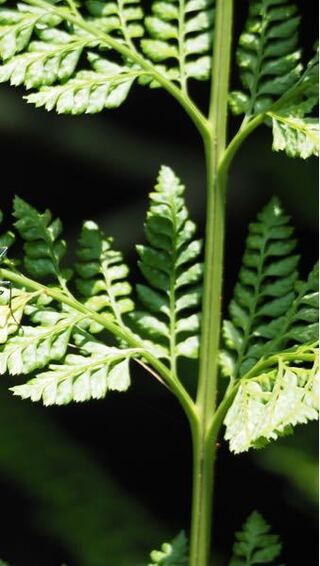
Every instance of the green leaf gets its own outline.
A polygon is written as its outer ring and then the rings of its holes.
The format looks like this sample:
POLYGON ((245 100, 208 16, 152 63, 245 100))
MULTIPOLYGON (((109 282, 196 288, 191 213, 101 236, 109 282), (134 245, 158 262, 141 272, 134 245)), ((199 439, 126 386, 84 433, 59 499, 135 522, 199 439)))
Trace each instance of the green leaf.
POLYGON ((274 560, 279 557, 282 546, 277 535, 270 534, 271 528, 261 515, 255 510, 248 518, 244 524, 241 531, 236 533, 236 541, 233 547, 233 557, 228 566, 253 566, 257 564, 274 564, 274 560))
POLYGON ((0 9, 0 59, 8 60, 18 53, 27 48, 34 33, 40 33, 44 29, 48 29, 58 25, 62 21, 60 18, 41 8, 32 7, 22 3, 17 5, 17 9, 3 8, 0 9))
POLYGON ((144 33, 143 19, 144 15, 140 0, 120 0, 110 1, 88 0, 85 3, 87 9, 92 18, 91 19, 95 24, 102 28, 104 32, 122 38, 127 45, 131 46, 131 40, 142 37, 144 33))
POLYGON ((59 114, 71 114, 75 115, 85 113, 92 114, 100 112, 105 108, 111 109, 119 107, 126 99, 133 83, 140 73, 128 67, 119 65, 90 53, 89 60, 94 70, 89 71, 85 70, 78 72, 74 77, 64 84, 56 86, 46 86, 40 89, 39 93, 34 93, 26 97, 27 101, 34 104, 38 107, 44 106, 49 111, 55 108, 59 114))
POLYGON ((45 31, 38 34, 43 41, 34 41, 29 44, 28 51, 12 58, 5 64, 0 67, 0 82, 5 82, 10 81, 10 85, 17 86, 23 83, 27 89, 34 88, 39 88, 45 85, 50 85, 58 81, 66 81, 72 76, 77 66, 83 50, 88 44, 88 39, 55 30, 45 31))
POLYGON ((24 385, 15 386, 11 389, 15 395, 19 396, 23 399, 30 399, 35 402, 42 400, 45 406, 67 404, 73 401, 82 402, 92 399, 99 399, 104 398, 108 390, 119 391, 126 391, 130 385, 129 366, 129 358, 133 355, 133 351, 108 347, 100 344, 98 349, 94 343, 90 343, 86 346, 82 346, 82 350, 87 351, 89 356, 71 354, 67 355, 63 364, 59 365, 50 365, 48 371, 39 374, 24 385))
POLYGON ((248 116, 259 113, 272 105, 275 100, 285 93, 298 81, 302 71, 300 51, 297 47, 298 41, 298 31, 300 18, 297 14, 297 10, 294 4, 290 4, 285 0, 276 1, 272 0, 250 0, 249 14, 244 31, 240 36, 237 54, 237 60, 240 71, 240 76, 245 92, 238 91, 232 92, 230 96, 230 104, 232 111, 236 114, 244 113, 248 116))
MULTIPOLYGON (((122 325, 122 315, 132 311, 134 305, 130 297, 131 293, 131 287, 127 280, 129 271, 120 252, 114 250, 112 246, 112 238, 107 238, 99 227, 93 221, 88 221, 83 224, 79 242, 79 248, 77 252, 78 262, 75 266, 76 276, 75 282, 78 293, 87 306, 94 311, 109 314, 118 324, 122 325)), ((103 329, 93 322, 90 327, 91 333, 103 329)))
POLYGON ((17 219, 15 225, 20 235, 25 241, 24 249, 25 253, 24 262, 27 271, 36 279, 46 277, 55 276, 62 284, 69 273, 63 274, 60 267, 60 262, 66 251, 66 246, 65 241, 60 238, 62 230, 62 225, 59 219, 52 220, 51 212, 47 210, 42 214, 19 197, 15 197, 14 204, 14 215, 17 219))
POLYGON ((314 348, 300 346, 292 354, 293 362, 285 361, 285 356, 280 354, 270 358, 270 366, 268 357, 263 363, 266 367, 265 371, 258 371, 259 364, 257 364, 257 371, 255 376, 243 378, 240 382, 237 394, 225 418, 224 423, 226 427, 225 439, 229 441, 230 450, 235 453, 245 452, 251 448, 259 448, 267 442, 276 439, 298 424, 317 419, 319 407, 318 398, 319 378, 317 352, 314 348), (314 362, 305 361, 307 356, 314 359, 314 362), (276 363, 276 367, 272 369, 269 367, 276 363))
POLYGON ((276 151, 285 151, 289 157, 299 157, 305 159, 312 155, 319 156, 319 122, 314 111, 318 105, 319 95, 319 59, 318 49, 315 55, 308 64, 301 78, 297 83, 267 114, 272 121, 273 133, 273 149, 276 151))
POLYGON ((138 297, 145 310, 132 313, 131 319, 141 335, 165 347, 173 369, 179 356, 194 358, 198 356, 199 341, 200 315, 198 311, 201 295, 202 265, 199 261, 202 245, 201 241, 193 239, 196 226, 191 222, 184 200, 184 188, 171 169, 167 167, 161 167, 155 191, 150 194, 150 206, 145 227, 147 245, 137 247, 140 258, 139 268, 147 281, 147 285, 138 285, 137 289, 138 297))
POLYGON ((33 300, 37 293, 27 292, 23 290, 13 288, 9 286, 4 286, 4 282, 0 282, 0 344, 6 343, 9 337, 14 334, 19 330, 19 326, 21 322, 26 308, 29 302, 33 300))
POLYGON ((273 149, 276 151, 284 151, 290 157, 299 157, 305 159, 313 155, 319 156, 319 124, 316 118, 299 118, 289 112, 280 113, 270 112, 267 114, 272 117, 273 135, 273 149))
POLYGON ((163 566, 187 566, 188 562, 188 545, 186 537, 183 531, 169 543, 164 543, 161 548, 161 550, 155 550, 151 552, 150 557, 151 561, 148 566, 160 565, 163 566))
POLYGON ((295 286, 299 277, 296 269, 299 257, 293 253, 297 242, 292 238, 293 230, 289 224, 289 219, 284 213, 277 199, 274 198, 259 214, 256 222, 250 224, 242 265, 229 309, 231 320, 225 321, 223 327, 225 350, 221 357, 224 374, 235 377, 243 375, 265 352, 273 348, 281 349, 288 340, 285 330, 289 325, 289 313, 297 295, 295 286), (277 340, 271 346, 266 344, 273 339, 277 340))
POLYGON ((253 355, 256 359, 270 352, 276 352, 288 346, 294 346, 300 344, 315 343, 318 339, 319 334, 318 315, 318 303, 319 295, 318 290, 319 268, 317 263, 306 281, 297 281, 295 285, 295 297, 284 315, 267 323, 263 323, 257 327, 255 333, 257 337, 267 340, 267 342, 253 345, 248 355, 253 355))
POLYGON ((164 63, 164 71, 174 80, 178 82, 184 91, 188 79, 207 80, 209 77, 211 62, 210 58, 212 41, 214 13, 213 0, 187 0, 183 3, 179 0, 162 1, 156 0, 151 4, 152 15, 145 19, 145 26, 150 38, 146 38, 141 41, 141 46, 145 55, 155 63, 164 63))
POLYGON ((76 313, 68 314, 49 311, 45 314, 50 315, 50 320, 51 324, 48 324, 48 317, 47 315, 46 325, 39 324, 39 316, 33 317, 33 322, 38 322, 38 326, 22 326, 19 335, 12 337, 0 350, 0 374, 9 373, 12 375, 27 374, 44 367, 51 361, 56 361, 60 360, 65 356, 69 343, 72 330, 84 317, 76 313))
MULTIPOLYGON (((4 58, 4 64, 0 68, 0 82, 8 81, 15 86, 23 84, 28 88, 36 91, 26 97, 27 101, 48 110, 56 109, 58 113, 78 114, 99 112, 106 108, 118 108, 127 97, 134 80, 143 75, 142 69, 137 65, 133 66, 131 62, 113 54, 110 59, 105 59, 105 44, 101 45, 95 34, 84 30, 70 23, 68 7, 57 16, 48 1, 48 8, 39 8, 19 3, 16 9, 0 9, 0 58, 4 58), (82 69, 77 72, 80 63, 82 69), (88 64, 84 65, 87 58, 88 64)), ((127 43, 128 49, 136 52, 132 40, 144 34, 141 24, 143 14, 139 0, 121 0, 113 2, 87 2, 84 18, 88 19, 88 10, 90 25, 97 30, 98 37, 102 32, 113 35, 120 45, 127 43)))

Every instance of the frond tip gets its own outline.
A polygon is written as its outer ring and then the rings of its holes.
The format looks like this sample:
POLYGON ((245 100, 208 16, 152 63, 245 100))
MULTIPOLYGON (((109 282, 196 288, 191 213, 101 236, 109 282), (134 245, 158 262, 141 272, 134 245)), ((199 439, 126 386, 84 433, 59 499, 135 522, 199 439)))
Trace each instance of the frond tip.
POLYGON ((161 167, 155 191, 150 194, 150 205, 145 226, 145 231, 148 244, 137 247, 140 258, 139 267, 148 284, 137 286, 138 297, 146 310, 133 313, 132 318, 141 335, 161 346, 163 350, 163 356, 169 359, 174 370, 178 356, 196 358, 198 354, 198 335, 200 324, 200 314, 198 308, 201 298, 202 263, 198 261, 201 253, 202 241, 193 239, 196 227, 190 219, 184 200, 184 187, 169 167, 161 167))
MULTIPOLYGON (((112 238, 107 238, 97 224, 91 221, 85 221, 82 228, 77 253, 78 261, 75 266, 76 275, 75 284, 78 292, 85 305, 96 312, 106 314, 118 324, 122 325, 122 316, 133 309, 133 303, 130 297, 131 293, 131 286, 127 280, 129 270, 123 259, 121 252, 114 250, 112 238)), ((100 326, 91 322, 90 331, 95 332, 102 329, 100 326)))
POLYGON ((262 355, 269 351, 278 351, 286 345, 289 340, 288 332, 294 316, 294 306, 298 296, 296 289, 298 278, 297 265, 300 257, 295 254, 296 241, 293 237, 293 229, 278 200, 274 198, 258 215, 257 220, 249 225, 246 247, 239 275, 239 279, 235 287, 234 295, 229 307, 230 320, 224 321, 223 332, 226 348, 221 357, 223 371, 225 375, 237 378, 250 369, 262 355))
POLYGON ((163 566, 187 566, 188 562, 188 543, 185 535, 183 531, 169 543, 162 544, 161 550, 155 550, 150 553, 151 563, 147 566, 156 566, 154 565, 163 566))
POLYGON ((236 533, 236 541, 233 547, 233 556, 228 566, 253 566, 257 564, 261 564, 265 565, 274 564, 274 560, 279 557, 282 546, 279 540, 279 536, 270 533, 271 528, 261 515, 255 510, 248 518, 244 524, 241 531, 236 533))

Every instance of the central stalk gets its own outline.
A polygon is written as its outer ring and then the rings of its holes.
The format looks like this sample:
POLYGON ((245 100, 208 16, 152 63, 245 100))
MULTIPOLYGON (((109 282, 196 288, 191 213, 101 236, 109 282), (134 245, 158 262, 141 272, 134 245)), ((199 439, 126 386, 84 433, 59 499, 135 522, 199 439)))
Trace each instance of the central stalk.
POLYGON ((217 0, 214 37, 211 93, 208 125, 209 132, 204 138, 207 172, 207 206, 203 297, 200 354, 200 362, 196 406, 198 419, 197 424, 192 426, 193 452, 194 461, 190 566, 208 566, 210 557, 213 487, 217 431, 212 435, 212 425, 216 411, 217 395, 218 364, 221 324, 221 303, 223 272, 224 233, 225 221, 225 191, 227 176, 225 169, 221 166, 226 146, 228 99, 233 11, 233 0, 217 0))

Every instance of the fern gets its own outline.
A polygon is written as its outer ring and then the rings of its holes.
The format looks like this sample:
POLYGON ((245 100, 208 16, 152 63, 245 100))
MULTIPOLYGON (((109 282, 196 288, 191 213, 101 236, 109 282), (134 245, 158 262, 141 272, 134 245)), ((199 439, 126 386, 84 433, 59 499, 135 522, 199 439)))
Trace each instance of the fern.
POLYGON ((177 81, 185 91, 188 78, 203 80, 209 79, 210 65, 210 55, 212 39, 212 31, 214 14, 213 5, 213 0, 183 0, 159 1, 152 2, 152 15, 146 18, 145 23, 147 31, 151 38, 142 39, 141 46, 146 56, 156 63, 164 64, 167 72, 171 79, 177 81))
POLYGON ((48 86, 43 88, 38 92, 27 96, 28 102, 32 103, 39 107, 43 106, 49 111, 56 108, 58 114, 71 114, 75 115, 84 113, 91 114, 100 112, 105 108, 111 109, 119 107, 123 103, 127 97, 134 81, 140 76, 140 72, 99 57, 93 53, 88 53, 88 60, 94 69, 90 71, 84 70, 79 72, 70 80, 67 83, 52 87, 48 86))
MULTIPOLYGON (((9 373, 13 375, 30 373, 36 369, 44 367, 51 361, 62 359, 65 355, 68 348, 71 335, 73 328, 83 320, 84 316, 76 313, 59 313, 50 310, 42 311, 36 307, 30 305, 29 309, 25 307, 24 312, 30 315, 32 313, 31 319, 33 323, 37 323, 37 326, 22 326, 19 335, 13 336, 9 342, 0 350, 0 374, 9 373)), ((15 306, 13 303, 14 312, 16 316, 15 306)), ((29 300, 33 299, 32 295, 29 300)))
POLYGON ((176 361, 179 356, 195 358, 198 353, 199 312, 191 313, 198 308, 201 297, 202 264, 198 262, 201 251, 201 241, 193 240, 195 225, 190 219, 183 198, 184 188, 171 169, 162 166, 159 174, 158 183, 155 188, 156 192, 150 194, 151 205, 147 217, 145 229, 148 246, 138 246, 140 269, 147 281, 148 285, 137 285, 137 292, 141 303, 147 310, 134 312, 131 317, 142 334, 152 341, 159 342, 165 347, 172 369, 176 369, 176 361))
POLYGON ((159 551, 155 550, 150 553, 151 562, 148 566, 158 565, 165 566, 187 566, 188 562, 188 547, 187 540, 183 531, 169 543, 164 543, 159 551))
MULTIPOLYGON (((57 278, 67 302, 56 302, 49 292, 55 293, 56 286, 37 285, 33 291, 27 291, 24 287, 0 288, 0 374, 8 373, 12 375, 27 374, 48 367, 48 371, 42 372, 26 383, 12 388, 14 394, 33 401, 42 401, 46 405, 85 401, 104 397, 107 391, 124 391, 130 386, 129 365, 130 358, 140 356, 144 349, 107 346, 93 339, 91 333, 104 328, 93 319, 91 313, 102 312, 118 325, 123 325, 121 316, 134 306, 129 298, 131 288, 125 280, 128 268, 123 264, 121 255, 111 249, 111 243, 93 222, 85 223, 82 230, 78 255, 79 261, 76 265, 75 285, 82 303, 77 303, 66 286, 66 279, 71 277, 71 271, 61 269, 60 261, 66 250, 66 244, 60 238, 62 227, 60 220, 53 220, 49 210, 42 214, 17 196, 14 203, 15 226, 24 241, 24 265, 27 271, 37 278, 57 278)), ((8 231, 0 240, 4 243, 13 243, 14 235, 8 231)), ((5 258, 7 247, 1 247, 1 261, 11 266, 12 262, 5 258)))
POLYGON ((300 257, 293 253, 297 242, 292 238, 293 230, 277 199, 273 199, 258 216, 257 222, 250 224, 243 262, 239 277, 229 309, 231 319, 224 322, 223 331, 227 352, 222 353, 221 357, 224 375, 236 377, 245 373, 265 351, 265 345, 268 340, 278 337, 278 344, 280 348, 279 332, 283 325, 284 319, 296 296, 295 287, 298 279, 297 264, 300 257))
POLYGON ((42 33, 43 28, 51 29, 57 26, 62 22, 59 16, 52 14, 47 10, 32 7, 21 3, 17 10, 6 8, 0 8, 0 58, 6 61, 27 48, 33 35, 42 33))
MULTIPOLYGON (((248 19, 237 54, 243 90, 231 93, 230 108, 245 117, 235 137, 226 139, 233 14, 233 0, 153 0, 145 17, 140 0, 27 0, 23 3, 0 0, 0 81, 33 90, 26 97, 28 102, 62 114, 91 114, 122 106, 134 84, 165 89, 181 106, 197 128, 205 147, 208 197, 204 289, 202 285, 201 241, 195 239, 195 225, 190 219, 180 181, 168 167, 162 167, 145 222, 146 245, 138 246, 139 266, 145 281, 137 286, 138 311, 134 307, 127 269, 121 253, 113 249, 113 242, 91 221, 84 222, 73 270, 65 267, 66 244, 62 238, 62 224, 47 211, 42 214, 19 198, 14 201, 15 227, 25 244, 22 262, 10 258, 15 235, 10 231, 0 235, 0 374, 23 375, 33 373, 32 379, 11 389, 19 397, 54 405, 104 398, 108 391, 126 391, 130 384, 130 360, 135 360, 177 397, 189 420, 193 436, 195 489, 193 499, 194 517, 189 551, 183 534, 150 555, 153 564, 205 564, 209 561, 211 473, 220 426, 224 422, 231 451, 237 453, 260 447, 290 431, 297 424, 317 419, 317 269, 312 270, 306 281, 299 280, 293 231, 276 198, 272 200, 249 228, 247 246, 227 321, 223 324, 224 349, 221 353, 222 373, 231 379, 222 396, 217 371, 222 285, 225 193, 231 161, 242 143, 262 122, 273 127, 273 149, 303 159, 318 154, 318 131, 314 117, 317 100, 317 55, 303 68, 298 47, 299 18, 294 5, 285 0, 251 0, 248 19), (180 357, 198 358, 200 325, 202 337, 197 392, 192 384, 189 391, 180 375, 180 357), (204 113, 188 93, 189 79, 205 80, 213 75, 208 112, 204 113), (204 315, 202 325, 200 318, 202 295, 204 315)), ((279 544, 260 515, 252 514, 238 537, 231 565, 271 563, 279 554, 279 544)))
POLYGON ((311 114, 318 101, 318 75, 316 70, 318 55, 314 57, 304 71, 301 62, 301 51, 297 49, 299 18, 295 5, 289 3, 285 0, 275 4, 273 0, 251 0, 249 15, 245 30, 240 37, 237 55, 241 78, 245 91, 235 91, 230 94, 229 99, 232 111, 236 114, 245 114, 244 125, 253 115, 265 112, 268 117, 267 124, 271 123, 273 131, 273 150, 278 151, 285 151, 288 156, 305 158, 319 154, 319 128, 317 119, 311 114))
POLYGON ((316 354, 314 348, 307 345, 318 339, 318 295, 317 291, 318 267, 313 269, 306 282, 299 281, 296 269, 299 257, 293 253, 296 243, 292 236, 293 231, 277 200, 273 199, 258 216, 258 221, 250 224, 243 264, 229 309, 231 320, 224 321, 223 330, 226 349, 221 354, 222 373, 233 380, 241 377, 237 394, 225 418, 226 431, 225 438, 230 441, 230 449, 236 453, 260 446, 262 441, 268 441, 285 432, 291 426, 317 418, 317 399, 314 391, 318 379, 316 363, 310 366, 304 357, 305 353, 310 354, 306 359, 312 364, 316 354), (292 365, 284 362, 282 356, 287 347, 289 359, 293 360, 292 365), (296 366, 293 362, 301 360, 302 366, 296 366))
MULTIPOLYGON (((230 443, 230 451, 237 453, 246 451, 251 447, 258 448, 286 433, 298 424, 302 424, 318 418, 319 371, 317 360, 317 351, 313 347, 301 346, 290 352, 293 362, 285 361, 285 356, 278 355, 270 359, 270 364, 276 362, 277 366, 273 369, 260 370, 255 377, 242 378, 237 394, 225 418, 224 423, 226 427, 225 437, 230 443), (316 360, 308 364, 307 359, 316 360)), ((264 363, 268 367, 268 357, 264 363)))
POLYGON ((240 37, 237 58, 240 71, 240 75, 245 91, 236 91, 230 94, 230 104, 234 113, 239 114, 244 113, 248 116, 258 113, 271 106, 275 99, 282 95, 297 82, 302 72, 301 57, 300 51, 297 47, 298 41, 298 29, 300 20, 295 5, 289 3, 285 0, 277 2, 273 0, 251 0, 248 19, 246 23, 245 30, 240 37))
MULTIPOLYGON (((110 58, 101 57, 99 40, 93 35, 70 23, 63 16, 69 15, 66 10, 61 16, 52 12, 52 5, 43 1, 40 8, 18 3, 16 10, 0 9, 0 56, 5 62, 0 68, 0 82, 8 81, 15 86, 21 85, 38 90, 25 98, 38 107, 43 106, 48 110, 57 109, 58 113, 67 113, 76 114, 100 112, 104 108, 115 108, 121 105, 127 97, 133 82, 143 73, 139 66, 135 69, 120 57, 118 62, 110 58), (90 68, 77 71, 84 53, 90 68)), ((133 49, 131 38, 141 36, 141 25, 136 23, 134 19, 141 20, 142 11, 137 2, 94 2, 85 3, 92 16, 81 19, 85 24, 94 22, 98 30, 108 28, 107 21, 113 22, 108 32, 116 32, 120 42, 127 41, 133 49), (105 16, 108 11, 111 17, 105 16)))
MULTIPOLYGON (((87 306, 97 312, 101 312, 108 313, 110 317, 120 325, 122 324, 122 314, 132 311, 134 305, 130 297, 131 291, 131 287, 126 278, 128 274, 128 268, 123 262, 122 253, 112 250, 112 239, 106 237, 96 224, 90 221, 84 223, 79 242, 80 246, 77 253, 79 261, 75 266, 77 276, 75 281, 77 290, 87 306)), ((93 323, 91 326, 91 331, 102 328, 93 323)))
POLYGON ((3 282, 0 282, 0 344, 4 344, 7 343, 8 339, 11 335, 16 333, 20 323, 21 323, 26 306, 38 296, 38 293, 28 292, 23 290, 12 288, 10 289, 3 286, 3 282))
POLYGON ((315 108, 318 104, 318 76, 319 68, 317 52, 308 65, 306 70, 291 96, 287 101, 285 96, 283 103, 278 105, 266 114, 272 119, 273 135, 273 149, 276 151, 284 150, 289 157, 300 157, 305 159, 313 155, 319 156, 319 128, 318 121, 313 114, 315 108))
POLYGON ((139 38, 144 35, 144 30, 143 19, 144 15, 140 0, 120 0, 110 1, 88 0, 85 4, 93 22, 97 24, 107 33, 113 35, 122 39, 128 46, 132 46, 132 39, 139 38))
POLYGON ((66 246, 65 241, 60 238, 62 230, 62 225, 59 219, 52 220, 52 216, 49 210, 42 214, 18 197, 16 197, 14 203, 14 215, 17 219, 15 225, 21 237, 25 240, 24 251, 25 252, 24 263, 27 271, 36 278, 40 278, 54 276, 64 285, 66 279, 71 273, 61 270, 60 263, 66 251, 66 246))
POLYGON ((56 29, 49 29, 38 33, 40 41, 32 41, 28 47, 28 51, 17 56, 10 60, 0 68, 0 82, 5 82, 10 81, 11 85, 16 86, 24 84, 27 89, 34 88, 39 88, 45 85, 50 85, 57 81, 66 81, 72 76, 78 64, 83 50, 87 44, 88 40, 79 36, 70 34, 56 29))
POLYGON ((233 557, 228 566, 253 566, 257 564, 274 564, 274 560, 280 555, 282 545, 279 541, 279 535, 270 534, 271 528, 261 515, 255 510, 248 518, 244 524, 241 531, 236 534, 236 541, 233 548, 233 557))
POLYGON ((130 385, 129 366, 129 359, 132 354, 130 350, 120 350, 116 348, 110 348, 101 344, 92 343, 88 342, 83 349, 91 355, 85 356, 71 354, 67 355, 62 365, 49 365, 49 371, 41 373, 24 385, 16 386, 11 388, 14 394, 32 401, 43 401, 45 406, 67 404, 72 401, 81 402, 91 399, 99 399, 104 398, 108 390, 115 391, 126 391, 130 385))

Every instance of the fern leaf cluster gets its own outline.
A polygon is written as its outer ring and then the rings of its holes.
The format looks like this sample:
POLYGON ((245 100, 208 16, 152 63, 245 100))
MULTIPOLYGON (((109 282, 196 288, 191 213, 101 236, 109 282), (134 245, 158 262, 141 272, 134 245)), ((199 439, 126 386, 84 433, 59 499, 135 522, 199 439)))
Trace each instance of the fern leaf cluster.
POLYGON ((201 296, 202 264, 199 260, 202 245, 200 240, 194 240, 195 224, 190 220, 183 196, 185 189, 169 167, 161 167, 155 192, 150 194, 150 208, 148 212, 145 228, 148 245, 137 247, 140 258, 139 266, 142 273, 147 281, 147 285, 138 285, 137 291, 140 302, 146 310, 133 313, 132 318, 136 326, 143 336, 165 347, 164 354, 171 362, 171 368, 175 368, 177 357, 182 356, 194 358, 198 356, 198 335, 200 323, 199 304, 201 296))
POLYGON ((124 102, 128 95, 133 83, 140 73, 131 69, 127 66, 118 64, 99 57, 95 53, 88 52, 88 60, 93 69, 80 71, 71 79, 67 83, 54 86, 45 86, 41 90, 28 96, 28 101, 35 104, 36 108, 43 106, 49 111, 55 108, 58 114, 70 114, 74 115, 86 113, 93 114, 100 112, 105 108, 110 109, 117 108, 124 102))
POLYGON ((288 100, 270 110, 267 115, 272 119, 273 135, 273 149, 276 151, 284 150, 289 157, 299 157, 306 159, 312 155, 319 156, 319 124, 314 112, 318 104, 318 77, 319 73, 318 50, 316 55, 312 58, 297 85, 296 94, 288 100))
POLYGON ((132 39, 141 38, 144 34, 144 27, 143 22, 144 14, 140 0, 121 0, 109 1, 89 0, 84 3, 90 16, 89 20, 95 23, 105 32, 124 41, 128 46, 132 46, 132 39))
POLYGON ((164 543, 161 548, 161 550, 155 550, 150 553, 150 557, 151 561, 148 566, 160 565, 163 566, 187 566, 188 562, 188 545, 186 537, 184 532, 180 532, 170 543, 164 543))
MULTIPOLYGON (((18 4, 16 10, 0 8, 0 34, 1 39, 0 56, 5 61, 0 68, 0 82, 8 81, 15 86, 23 84, 28 89, 36 89, 26 98, 38 107, 43 106, 48 110, 56 109, 58 113, 67 113, 76 114, 100 112, 104 108, 115 108, 121 105, 126 98, 134 81, 142 71, 135 70, 122 59, 104 58, 99 55, 99 42, 97 38, 52 12, 52 3, 44 3, 42 8, 18 4), (81 61, 87 59, 87 68, 83 68, 81 61)), ((138 35, 138 29, 132 18, 142 19, 142 11, 137 2, 87 2, 87 21, 96 23, 100 31, 108 27, 107 21, 112 21, 110 33, 114 31, 122 37, 121 41, 138 35)))
POLYGON ((289 157, 300 157, 305 159, 313 155, 319 155, 319 125, 313 110, 318 103, 318 74, 316 68, 318 64, 318 52, 304 70, 301 61, 301 51, 298 47, 298 31, 300 19, 295 5, 285 0, 250 0, 249 15, 244 31, 240 36, 237 59, 244 90, 233 91, 229 96, 230 107, 234 114, 245 114, 245 123, 253 116, 262 113, 266 115, 266 123, 273 126, 273 150, 278 151, 285 151, 289 157))
POLYGON ((72 269, 62 265, 67 246, 62 237, 62 223, 48 211, 41 213, 20 198, 14 200, 15 229, 24 243, 22 266, 6 257, 8 246, 14 241, 15 235, 9 231, 1 237, 0 258, 1 264, 20 278, 20 268, 36 280, 23 277, 21 284, 0 285, 0 374, 23 375, 35 372, 35 377, 23 385, 18 385, 12 389, 16 395, 46 404, 61 404, 101 398, 109 391, 124 391, 130 386, 129 359, 134 358, 145 362, 144 353, 150 352, 158 358, 163 358, 176 377, 178 356, 196 358, 198 354, 198 335, 200 323, 199 307, 201 299, 202 264, 199 260, 202 246, 201 241, 194 239, 195 225, 190 219, 184 200, 184 188, 171 169, 162 167, 155 190, 150 196, 150 208, 147 215, 146 226, 147 245, 138 246, 139 265, 146 282, 137 286, 137 299, 144 310, 134 310, 133 294, 128 278, 129 271, 121 253, 113 249, 113 241, 92 221, 84 222, 76 251, 76 261, 72 269), (93 337, 99 333, 102 337, 101 342, 93 337))
POLYGON ((270 533, 271 528, 261 515, 255 510, 248 518, 244 524, 241 531, 236 533, 236 541, 233 547, 233 556, 228 566, 253 566, 257 564, 274 564, 274 560, 279 557, 282 545, 279 541, 279 536, 270 533))
POLYGON ((50 111, 54 109, 59 113, 79 114, 100 112, 105 108, 117 108, 125 101, 134 82, 138 80, 141 85, 159 86, 153 74, 153 70, 176 83, 185 92, 187 80, 191 78, 202 80, 209 76, 213 20, 213 0, 156 1, 151 4, 151 14, 145 16, 140 0, 117 0, 111 1, 89 0, 81 4, 75 14, 68 3, 61 8, 59 3, 41 0, 33 4, 31 0, 24 4, 18 2, 15 8, 0 7, 0 60, 4 61, 0 68, 0 82, 9 82, 14 86, 22 85, 35 91, 26 96, 27 101, 50 111), (141 61, 145 61, 147 65, 141 65, 141 61))
POLYGON ((319 371, 317 359, 318 353, 314 348, 300 347, 295 351, 296 363, 282 361, 280 354, 277 367, 269 371, 261 372, 255 377, 242 379, 235 399, 225 418, 226 431, 225 437, 230 443, 230 450, 236 453, 247 451, 251 447, 258 448, 286 433, 294 426, 318 419, 319 371), (307 367, 307 363, 302 361, 303 366, 299 367, 299 358, 304 359, 305 354, 317 360, 307 367))
MULTIPOLYGON (((135 349, 107 346, 93 339, 92 333, 102 329, 90 316, 91 312, 103 312, 118 325, 122 324, 121 315, 132 308, 132 303, 128 297, 131 289, 125 279, 128 269, 123 263, 121 254, 112 250, 111 243, 94 223, 86 222, 82 230, 75 277, 71 284, 80 298, 79 309, 55 301, 46 291, 49 287, 37 284, 37 290, 28 290, 23 286, 0 285, 0 374, 22 375, 43 370, 27 383, 12 388, 14 394, 35 401, 42 400, 45 405, 69 403, 102 398, 109 391, 124 391, 130 386, 129 359, 139 355, 135 349), (89 308, 88 312, 83 312, 82 304, 89 308)), ((61 239, 62 225, 59 219, 54 220, 48 210, 42 214, 21 199, 16 198, 14 204, 15 227, 24 242, 24 267, 36 280, 43 279, 49 281, 50 288, 60 287, 73 304, 75 300, 67 287, 67 282, 72 276, 72 270, 61 269, 60 262, 66 250, 66 243, 61 239), (54 287, 50 282, 53 277, 56 281, 54 287)), ((6 259, 7 247, 1 247, 1 263, 10 269, 15 263, 6 259)), ((10 245, 14 240, 13 234, 8 232, 1 238, 1 242, 10 245)))
POLYGON ((116 348, 110 348, 101 344, 87 342, 84 351, 90 355, 85 356, 81 355, 68 354, 63 364, 55 365, 49 365, 49 370, 41 373, 24 385, 15 386, 11 388, 14 394, 19 396, 23 399, 29 399, 33 401, 38 401, 42 400, 44 405, 59 405, 66 404, 72 401, 81 402, 93 399, 99 399, 104 398, 108 390, 119 391, 126 391, 130 384, 129 365, 130 351, 121 351, 116 348))
POLYGON ((313 304, 317 299, 317 267, 312 271, 306 283, 300 283, 297 268, 299 257, 295 252, 296 241, 293 237, 293 229, 289 223, 289 217, 285 215, 277 199, 273 199, 258 216, 257 221, 249 225, 249 233, 239 277, 229 309, 231 319, 224 322, 223 331, 226 349, 221 356, 223 373, 236 378, 244 374, 265 354, 304 342, 317 340, 317 312, 313 307, 304 315, 303 302, 311 292, 313 304), (299 328, 298 332, 294 331, 296 323, 299 328))
POLYGON ((182 2, 181 0, 161 1, 156 0, 152 4, 152 16, 148 16, 145 21, 146 29, 151 38, 143 39, 141 45, 146 56, 156 63, 160 63, 166 66, 167 72, 170 78, 179 82, 182 89, 186 90, 186 81, 191 77, 200 80, 205 80, 209 78, 211 58, 209 54, 211 50, 213 18, 214 19, 213 0, 187 0, 182 2))
POLYGON ((284 0, 277 2, 273 0, 254 0, 250 2, 249 15, 244 31, 240 36, 237 59, 240 70, 240 75, 245 91, 237 91, 232 93, 230 97, 230 103, 233 111, 238 114, 245 113, 249 115, 258 113, 272 105, 273 101, 278 98, 297 82, 302 72, 301 55, 298 45, 298 30, 300 18, 297 14, 296 6, 284 0))
POLYGON ((229 309, 230 317, 223 325, 225 348, 221 353, 222 374, 230 377, 233 383, 238 379, 238 390, 224 421, 226 428, 225 438, 230 441, 230 449, 235 452, 242 452, 275 438, 297 424, 316 419, 318 415, 318 406, 316 393, 318 374, 315 345, 318 339, 318 265, 313 269, 306 281, 299 280, 297 269, 299 257, 295 253, 296 242, 293 236, 293 230, 278 201, 274 198, 258 216, 257 221, 249 225, 249 233, 239 277, 229 309))

